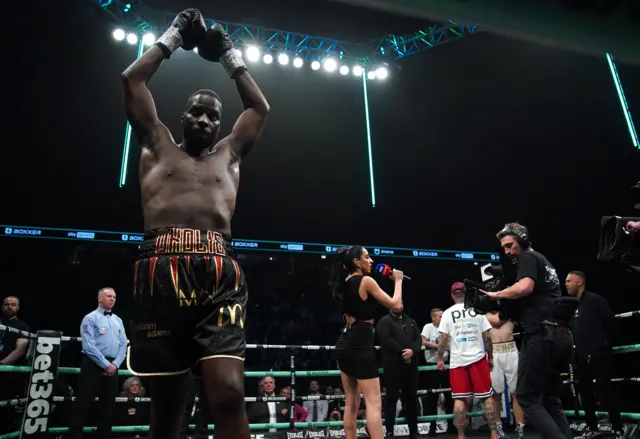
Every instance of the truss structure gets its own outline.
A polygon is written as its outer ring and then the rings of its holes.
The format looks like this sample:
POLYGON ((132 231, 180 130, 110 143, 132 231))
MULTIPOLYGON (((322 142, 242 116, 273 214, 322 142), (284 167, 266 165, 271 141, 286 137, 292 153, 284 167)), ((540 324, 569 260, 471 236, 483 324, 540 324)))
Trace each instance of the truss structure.
MULTIPOLYGON (((393 60, 397 60, 463 37, 476 31, 476 25, 459 24, 452 21, 445 24, 432 25, 408 35, 389 34, 380 39, 364 43, 353 43, 327 38, 249 25, 205 19, 209 26, 218 23, 224 26, 236 45, 240 47, 254 45, 266 52, 279 53, 283 52, 291 56, 300 57, 307 61, 322 61, 329 57, 352 62, 367 66, 393 63, 393 60)), ((175 17, 174 13, 157 11, 147 6, 140 0, 90 0, 96 5, 109 14, 122 26, 129 30, 141 33, 152 32, 157 34, 167 28, 175 17)))

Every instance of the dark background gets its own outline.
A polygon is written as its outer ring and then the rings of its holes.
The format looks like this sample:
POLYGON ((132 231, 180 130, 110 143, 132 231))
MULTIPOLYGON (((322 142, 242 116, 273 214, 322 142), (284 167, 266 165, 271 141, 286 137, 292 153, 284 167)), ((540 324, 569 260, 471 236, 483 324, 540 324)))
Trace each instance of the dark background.
MULTIPOLYGON (((236 213, 233 224, 234 237, 319 242, 341 242, 442 249, 498 251, 495 233, 505 222, 517 220, 528 226, 535 248, 548 256, 563 279, 569 269, 585 270, 593 289, 607 297, 617 313, 639 308, 638 279, 630 277, 615 263, 606 265, 595 261, 601 215, 631 215, 627 189, 640 179, 640 151, 632 146, 606 60, 481 33, 400 60, 386 81, 369 81, 369 98, 378 206, 371 207, 361 79, 261 63, 251 66, 251 73, 271 103, 272 113, 260 144, 244 164, 236 213)), ((10 124, 5 145, 3 224, 143 232, 137 176, 138 150, 134 140, 126 188, 118 188, 125 121, 118 75, 134 60, 136 48, 110 38, 116 24, 109 15, 87 3, 61 2, 44 4, 33 12, 35 22, 13 55, 18 73, 6 92, 16 96, 17 110, 6 114, 10 124)), ((35 328, 56 328, 75 335, 82 316, 93 308, 98 287, 113 285, 120 296, 116 310, 126 321, 131 277, 131 246, 4 239, 0 274, 4 281, 1 293, 18 295, 23 301, 22 316, 35 328)), ((424 26, 422 22, 321 2, 307 2, 309 11, 289 2, 225 2, 210 5, 194 0, 188 4, 147 1, 147 5, 176 12, 184 6, 198 7, 209 17, 361 42, 388 33, 408 33, 424 26)), ((209 64, 192 53, 179 52, 162 66, 150 85, 161 118, 179 140, 179 116, 188 95, 200 88, 213 88, 221 97, 225 108, 222 135, 227 134, 241 109, 235 86, 218 65, 209 64)), ((250 283, 252 304, 290 302, 304 292, 307 303, 327 303, 327 314, 336 313, 325 286, 326 262, 316 257, 280 255, 270 262, 266 255, 251 254, 241 259, 250 283), (280 292, 276 299, 269 295, 272 289, 280 292), (317 268, 317 275, 303 274, 317 268)), ((432 306, 449 306, 448 285, 466 276, 478 277, 477 267, 463 262, 381 260, 403 266, 415 280, 406 286, 407 310, 423 325, 432 306)), ((640 69, 621 64, 617 66, 631 110, 640 108, 640 69)), ((307 340, 317 344, 334 343, 338 333, 330 331, 324 338, 307 340)))

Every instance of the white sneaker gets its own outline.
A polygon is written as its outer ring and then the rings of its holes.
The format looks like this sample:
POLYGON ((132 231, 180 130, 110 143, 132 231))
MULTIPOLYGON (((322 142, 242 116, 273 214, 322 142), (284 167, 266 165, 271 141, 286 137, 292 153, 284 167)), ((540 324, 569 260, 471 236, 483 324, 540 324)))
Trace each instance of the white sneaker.
POLYGON ((582 435, 573 438, 576 439, 593 439, 598 436, 599 436, 600 432, 598 431, 592 431, 588 426, 584 431, 582 435))
POLYGON ((498 422, 496 426, 496 430, 500 439, 508 439, 508 437, 504 432, 502 424, 502 422, 498 422))
POLYGON ((524 425, 522 424, 517 424, 516 429, 516 434, 518 439, 523 439, 524 435, 524 425))

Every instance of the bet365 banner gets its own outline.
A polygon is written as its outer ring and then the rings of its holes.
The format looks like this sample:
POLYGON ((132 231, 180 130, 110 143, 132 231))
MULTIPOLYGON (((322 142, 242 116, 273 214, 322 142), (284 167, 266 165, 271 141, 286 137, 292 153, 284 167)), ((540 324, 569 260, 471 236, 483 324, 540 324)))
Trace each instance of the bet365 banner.
POLYGON ((58 372, 62 333, 55 331, 38 331, 33 357, 31 374, 28 386, 26 407, 24 413, 20 437, 22 439, 43 439, 48 438, 48 424, 52 409, 54 382, 57 377, 58 372))

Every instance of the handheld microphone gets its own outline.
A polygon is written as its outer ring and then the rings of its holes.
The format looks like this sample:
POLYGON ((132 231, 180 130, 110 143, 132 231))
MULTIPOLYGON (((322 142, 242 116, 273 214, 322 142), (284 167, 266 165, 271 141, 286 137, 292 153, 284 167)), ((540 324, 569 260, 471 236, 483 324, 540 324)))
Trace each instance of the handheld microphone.
MULTIPOLYGON (((386 277, 390 277, 393 271, 389 265, 385 264, 377 264, 375 268, 375 271, 381 275, 386 277)), ((406 279, 411 280, 410 276, 403 275, 403 278, 406 279)))

